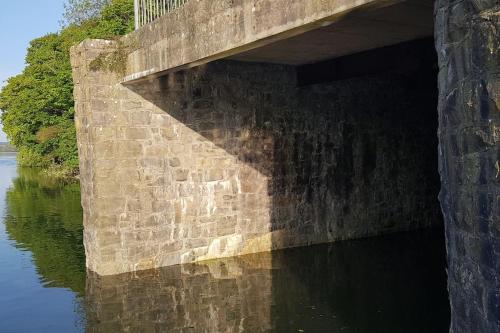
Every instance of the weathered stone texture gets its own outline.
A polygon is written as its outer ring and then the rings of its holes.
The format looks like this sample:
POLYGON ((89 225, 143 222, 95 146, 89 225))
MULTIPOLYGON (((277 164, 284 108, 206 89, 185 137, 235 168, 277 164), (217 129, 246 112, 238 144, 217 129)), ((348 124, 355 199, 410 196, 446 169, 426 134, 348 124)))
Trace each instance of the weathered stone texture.
POLYGON ((460 1, 438 0, 436 6, 436 43, 440 64, 439 87, 440 91, 439 104, 440 169, 442 184, 440 199, 445 220, 448 258, 448 280, 452 314, 451 332, 500 332, 500 209, 499 204, 500 114, 499 110, 500 100, 500 4, 497 0, 460 1))
POLYGON ((104 41, 88 41, 72 51, 76 82, 77 124, 81 161, 85 219, 85 239, 88 267, 100 274, 110 274, 296 246, 369 236, 384 233, 438 225, 440 220, 437 196, 439 182, 436 178, 435 98, 433 88, 423 89, 414 84, 414 73, 381 75, 302 87, 297 86, 295 68, 286 66, 229 62, 218 62, 132 86, 121 86, 112 73, 89 72, 86 66, 104 41), (98 87, 108 92, 103 97, 90 92, 98 87))

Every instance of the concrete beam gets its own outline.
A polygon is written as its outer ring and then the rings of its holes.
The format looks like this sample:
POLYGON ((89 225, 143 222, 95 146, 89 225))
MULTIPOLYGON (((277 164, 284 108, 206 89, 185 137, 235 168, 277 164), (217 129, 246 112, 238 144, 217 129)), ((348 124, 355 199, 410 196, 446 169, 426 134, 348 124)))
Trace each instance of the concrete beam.
POLYGON ((131 34, 124 38, 124 43, 132 47, 133 51, 128 55, 127 70, 123 82, 130 83, 147 78, 160 76, 170 72, 197 66, 212 61, 232 56, 305 33, 338 21, 355 12, 370 11, 403 2, 406 0, 313 0, 309 1, 295 0, 264 0, 254 1, 240 0, 228 1, 192 0, 184 6, 131 34))
POLYGON ((433 12, 434 0, 408 0, 388 6, 373 8, 363 8, 355 10, 328 25, 254 49, 234 55, 231 59, 242 61, 286 64, 295 66, 314 63, 362 52, 417 39, 433 36, 434 28, 433 12))

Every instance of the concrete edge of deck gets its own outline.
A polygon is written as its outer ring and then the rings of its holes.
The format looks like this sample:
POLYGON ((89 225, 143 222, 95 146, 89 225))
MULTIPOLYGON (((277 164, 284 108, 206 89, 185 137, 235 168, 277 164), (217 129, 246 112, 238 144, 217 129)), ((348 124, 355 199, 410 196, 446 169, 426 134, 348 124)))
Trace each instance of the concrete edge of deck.
POLYGON ((197 66, 216 60, 228 57, 331 24, 359 11, 369 11, 401 2, 403 0, 346 0, 336 1, 264 0, 255 2, 243 1, 226 1, 216 2, 208 0, 192 0, 182 7, 126 36, 121 40, 132 49, 128 55, 126 75, 122 78, 122 83, 129 84, 163 75, 167 73, 197 66))

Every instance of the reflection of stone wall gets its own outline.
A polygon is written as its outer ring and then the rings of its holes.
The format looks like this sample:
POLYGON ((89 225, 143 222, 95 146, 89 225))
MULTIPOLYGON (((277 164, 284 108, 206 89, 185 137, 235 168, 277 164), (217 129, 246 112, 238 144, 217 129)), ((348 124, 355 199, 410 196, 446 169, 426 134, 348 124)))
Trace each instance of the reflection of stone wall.
POLYGON ((87 267, 100 274, 110 274, 294 246, 367 236, 434 225, 440 221, 436 197, 438 180, 435 175, 435 99, 433 84, 418 85, 413 73, 380 75, 297 88, 294 67, 274 65, 219 62, 128 87, 117 84, 113 73, 87 71, 89 60, 109 45, 102 41, 87 41, 72 52, 76 88, 78 141, 81 161, 87 267))
POLYGON ((431 231, 426 233, 416 232, 283 251, 210 261, 202 264, 190 264, 114 276, 100 276, 90 273, 87 278, 86 302, 87 332, 192 332, 224 333, 243 332, 309 332, 313 333, 334 332, 380 332, 389 333, 446 332, 449 324, 449 312, 444 265, 445 258, 443 237, 431 231))
POLYGON ((440 66, 439 85, 440 91, 439 106, 440 170, 442 181, 441 204, 445 218, 449 273, 448 281, 452 311, 452 332, 500 332, 500 129, 500 3, 493 0, 474 1, 468 0, 461 1, 439 0, 436 5, 436 42, 440 66))
POLYGON ((87 279, 86 301, 87 305, 87 332, 228 332, 265 332, 270 330, 271 282, 272 284, 271 255, 248 258, 249 261, 228 259, 200 265, 196 264, 169 267, 164 269, 101 277, 91 273, 87 279))

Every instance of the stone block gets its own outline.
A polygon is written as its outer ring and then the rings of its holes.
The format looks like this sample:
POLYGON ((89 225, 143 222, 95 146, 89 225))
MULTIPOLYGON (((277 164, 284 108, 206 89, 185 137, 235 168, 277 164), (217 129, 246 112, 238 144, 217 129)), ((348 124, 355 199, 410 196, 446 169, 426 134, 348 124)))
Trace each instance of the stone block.
POLYGON ((132 111, 130 112, 129 113, 129 122, 137 126, 144 125, 150 125, 151 123, 151 112, 149 111, 132 111))
POLYGON ((223 179, 224 175, 224 171, 221 169, 210 169, 212 170, 208 170, 207 177, 207 181, 218 181, 223 179))
POLYGON ((169 163, 170 167, 179 167, 181 164, 180 160, 178 159, 180 158, 175 157, 170 159, 169 158, 169 163))
POLYGON ((172 126, 168 126, 170 127, 162 128, 160 130, 161 135, 164 139, 169 140, 173 140, 178 138, 178 134, 172 126))
POLYGON ((161 245, 161 253, 165 253, 166 254, 174 252, 182 249, 183 247, 183 242, 182 240, 178 240, 169 242, 165 242, 165 240, 161 240, 163 241, 163 245, 161 245))
POLYGON ((147 128, 127 128, 125 137, 129 140, 142 140, 149 139, 151 134, 149 129, 147 128))
POLYGON ((189 172, 189 170, 187 169, 177 169, 179 170, 175 170, 175 180, 178 181, 184 181, 188 180, 189 172))

